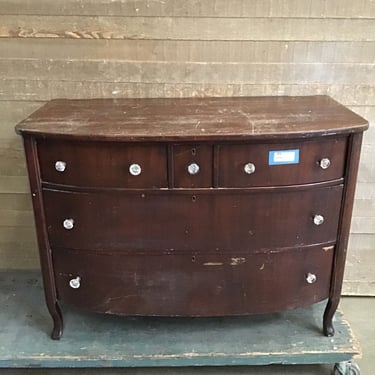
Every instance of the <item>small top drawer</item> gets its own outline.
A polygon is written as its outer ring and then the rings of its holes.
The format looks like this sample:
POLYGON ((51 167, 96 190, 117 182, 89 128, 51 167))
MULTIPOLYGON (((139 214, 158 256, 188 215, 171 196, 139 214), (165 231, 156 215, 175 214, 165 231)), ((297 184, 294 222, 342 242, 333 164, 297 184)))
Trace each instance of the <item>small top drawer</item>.
POLYGON ((326 181, 344 177, 344 172, 347 140, 346 136, 335 139, 323 139, 291 143, 253 144, 224 144, 219 146, 219 160, 218 183, 219 187, 277 186, 311 183, 326 181))
POLYGON ((203 144, 194 145, 186 144, 173 145, 173 165, 174 187, 179 188, 203 188, 212 186, 212 175, 213 171, 212 164, 212 146, 203 144))
POLYGON ((111 142, 92 142, 49 140, 39 140, 38 145, 39 160, 42 180, 46 182, 68 185, 91 187, 158 188, 168 186, 167 175, 167 147, 162 144, 135 144, 111 142))

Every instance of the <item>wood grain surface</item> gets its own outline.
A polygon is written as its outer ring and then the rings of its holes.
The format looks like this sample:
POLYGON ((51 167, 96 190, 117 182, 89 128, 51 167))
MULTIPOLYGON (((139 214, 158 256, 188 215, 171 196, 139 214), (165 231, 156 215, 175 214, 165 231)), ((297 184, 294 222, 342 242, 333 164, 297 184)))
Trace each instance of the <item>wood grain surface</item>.
POLYGON ((322 0, 315 0, 312 7, 311 0, 286 0, 277 2, 270 0, 255 0, 249 7, 247 0, 232 0, 230 4, 225 0, 195 0, 187 2, 183 0, 168 0, 158 1, 136 0, 77 0, 63 0, 58 3, 51 3, 47 0, 0 0, 2 14, 9 15, 64 15, 69 16, 73 15, 88 16, 100 15, 117 16, 164 16, 205 17, 248 17, 255 18, 259 17, 332 18, 374 18, 375 7, 372 1, 353 2, 349 0, 333 0, 329 2, 322 0))
POLYGON ((48 129, 48 135, 54 137, 92 139, 112 139, 116 141, 130 140, 139 142, 149 139, 153 141, 185 139, 184 141, 205 139, 209 140, 213 137, 217 140, 250 140, 259 138, 263 139, 299 137, 306 138, 321 134, 336 134, 364 131, 368 126, 367 121, 326 96, 314 96, 310 97, 263 97, 158 99, 86 100, 53 100, 34 113, 24 121, 17 125, 16 131, 23 134, 43 135, 48 129))
POLYGON ((309 41, 313 40, 326 41, 375 41, 375 29, 374 22, 370 19, 306 18, 302 21, 296 18, 253 18, 250 23, 247 18, 223 18, 161 17, 137 17, 97 16, 93 17, 69 16, 38 16, 0 15, 0 37, 27 38, 40 38, 95 39, 155 39, 178 40, 280 40, 309 41), (339 27, 341 32, 336 32, 339 27))

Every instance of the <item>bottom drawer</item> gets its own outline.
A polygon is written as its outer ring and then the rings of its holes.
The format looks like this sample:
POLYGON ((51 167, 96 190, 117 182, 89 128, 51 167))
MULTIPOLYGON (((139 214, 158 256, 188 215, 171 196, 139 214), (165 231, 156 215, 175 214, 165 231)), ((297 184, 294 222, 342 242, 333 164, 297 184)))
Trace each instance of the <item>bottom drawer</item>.
POLYGON ((83 308, 99 312, 130 315, 175 316, 218 316, 273 312, 281 311, 312 304, 328 297, 334 248, 316 246, 294 249, 289 249, 274 253, 242 254, 234 256, 230 254, 214 255, 125 255, 117 253, 92 253, 69 250, 60 250, 53 253, 58 296, 61 301, 83 308))

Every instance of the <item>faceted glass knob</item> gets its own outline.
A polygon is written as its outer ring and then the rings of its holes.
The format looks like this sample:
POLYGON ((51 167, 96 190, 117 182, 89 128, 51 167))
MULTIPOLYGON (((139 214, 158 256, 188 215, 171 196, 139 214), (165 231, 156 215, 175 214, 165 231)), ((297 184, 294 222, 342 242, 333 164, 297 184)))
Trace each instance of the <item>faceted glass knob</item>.
POLYGON ((322 169, 326 169, 329 168, 330 164, 331 164, 330 159, 326 158, 325 158, 321 159, 321 160, 319 164, 322 169))
POLYGON ((62 161, 56 161, 55 166, 56 171, 60 172, 64 172, 66 168, 66 162, 62 161))
POLYGON ((194 163, 193 163, 188 166, 188 173, 191 175, 195 175, 199 173, 200 168, 198 164, 194 163))
POLYGON ((77 277, 70 280, 69 282, 69 286, 74 289, 78 289, 80 287, 80 283, 81 279, 78 275, 77 277))
POLYGON ((306 279, 307 283, 312 284, 316 282, 317 281, 317 277, 316 275, 312 273, 308 273, 306 276, 306 279))
POLYGON ((74 220, 70 218, 71 219, 65 219, 63 222, 63 227, 68 230, 69 230, 73 229, 74 225, 74 220))
POLYGON ((255 171, 255 165, 252 163, 248 163, 244 165, 244 172, 247 174, 253 174, 255 171))
POLYGON ((319 225, 323 224, 324 220, 324 217, 321 215, 315 215, 313 219, 314 224, 318 226, 319 225))
POLYGON ((134 163, 129 166, 129 173, 134 176, 136 176, 140 175, 142 170, 140 165, 134 163))

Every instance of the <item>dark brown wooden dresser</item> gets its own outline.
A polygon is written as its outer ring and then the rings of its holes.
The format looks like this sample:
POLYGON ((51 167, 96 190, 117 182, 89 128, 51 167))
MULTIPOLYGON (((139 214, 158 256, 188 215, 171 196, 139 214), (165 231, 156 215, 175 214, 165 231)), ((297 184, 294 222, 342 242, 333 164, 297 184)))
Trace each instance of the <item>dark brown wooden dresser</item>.
POLYGON ((340 298, 362 136, 368 122, 325 95, 306 97, 259 97, 223 98, 52 100, 19 124, 15 129, 23 136, 33 202, 47 306, 54 322, 52 338, 59 339, 64 328, 60 302, 101 313, 152 316, 219 316, 277 312, 304 306, 328 299, 323 321, 324 334, 334 335, 332 320, 340 298))

